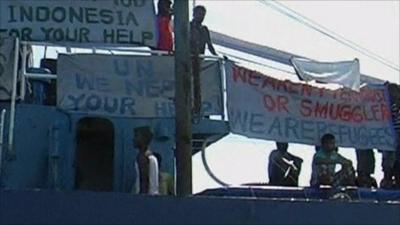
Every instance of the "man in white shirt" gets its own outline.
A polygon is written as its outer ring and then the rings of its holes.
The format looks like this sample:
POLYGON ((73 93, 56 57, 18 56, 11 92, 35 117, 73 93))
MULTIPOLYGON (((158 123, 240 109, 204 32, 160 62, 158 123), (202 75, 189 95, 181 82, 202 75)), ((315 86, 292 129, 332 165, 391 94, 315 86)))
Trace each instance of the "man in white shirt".
POLYGON ((139 127, 134 129, 134 144, 135 148, 138 148, 139 152, 137 156, 135 165, 136 171, 136 193, 142 194, 146 194, 155 195, 159 194, 159 170, 157 160, 156 158, 150 150, 149 146, 152 140, 153 134, 149 127, 139 127))

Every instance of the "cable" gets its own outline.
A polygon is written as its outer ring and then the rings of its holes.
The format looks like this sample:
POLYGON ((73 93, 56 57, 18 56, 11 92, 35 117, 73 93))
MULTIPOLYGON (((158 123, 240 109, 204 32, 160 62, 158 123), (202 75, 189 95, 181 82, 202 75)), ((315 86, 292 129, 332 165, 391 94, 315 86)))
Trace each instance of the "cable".
POLYGON ((293 13, 297 16, 305 20, 309 23, 322 29, 328 32, 333 35, 335 35, 343 40, 356 47, 384 61, 389 64, 398 68, 399 66, 392 62, 369 50, 348 39, 341 35, 331 30, 312 20, 293 10, 287 6, 279 2, 275 2, 275 4, 279 5, 289 11, 293 13))
POLYGON ((366 49, 337 34, 305 17, 295 11, 280 3, 275 2, 275 1, 271 1, 259 0, 263 5, 270 7, 275 10, 284 15, 322 34, 356 51, 385 65, 397 71, 400 71, 399 66, 372 52, 366 49), (320 28, 316 27, 317 24, 320 28), (275 3, 275 5, 272 3, 273 2, 275 3), (290 13, 286 11, 292 12, 290 13), (356 47, 352 46, 355 45, 356 47))
POLYGON ((374 53, 365 48, 362 47, 330 30, 300 14, 286 6, 277 2, 273 2, 276 4, 285 9, 296 15, 289 14, 276 6, 271 4, 270 2, 266 2, 262 0, 260 0, 265 6, 270 6, 274 9, 295 20, 310 28, 315 30, 353 49, 354 50, 359 52, 382 63, 391 68, 395 70, 400 71, 397 65, 374 53), (337 37, 338 37, 344 40, 339 40, 337 37), (320 27, 318 28, 314 26, 320 27), (351 45, 357 46, 355 47, 351 45))
POLYGON ((264 2, 263 1, 264 5, 268 4, 274 8, 272 9, 278 10, 278 11, 303 24, 316 31, 321 33, 342 44, 360 53, 381 63, 397 71, 400 71, 397 65, 374 53, 365 48, 362 47, 339 35, 334 32, 303 16, 295 11, 284 5, 280 3, 275 2, 275 4, 279 4, 279 5, 287 10, 288 10, 295 14, 295 16, 288 14, 275 6, 268 3, 264 2), (302 20, 297 17, 300 17, 304 20, 302 20), (320 28, 315 27, 315 26, 319 26, 320 28), (356 47, 352 46, 355 45, 356 47))

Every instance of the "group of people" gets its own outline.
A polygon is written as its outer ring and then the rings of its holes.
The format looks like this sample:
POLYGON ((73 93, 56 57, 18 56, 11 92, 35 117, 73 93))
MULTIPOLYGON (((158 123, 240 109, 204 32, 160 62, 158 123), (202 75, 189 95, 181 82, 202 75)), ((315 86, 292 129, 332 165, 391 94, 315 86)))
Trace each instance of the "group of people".
MULTIPOLYGON (((338 148, 336 147, 335 138, 332 134, 325 134, 321 139, 321 144, 316 149, 312 164, 312 175, 310 185, 315 186, 323 185, 340 186, 378 187, 377 181, 371 176, 375 170, 375 157, 373 149, 356 149, 357 165, 356 172, 354 169, 351 161, 345 158, 338 153, 338 148), (342 166, 340 172, 335 172, 335 166, 338 164, 342 166)), ((400 86, 396 84, 387 82, 386 84, 390 99, 391 107, 392 124, 396 133, 397 147, 395 151, 379 150, 382 154, 382 169, 384 176, 379 185, 379 187, 386 189, 400 189, 400 86)), ((298 179, 301 169, 302 159, 287 152, 288 143, 277 143, 277 149, 270 154, 268 170, 270 183, 271 185, 288 186, 298 186, 298 179)))
MULTIPOLYGON (((312 162, 312 170, 310 186, 317 187, 324 185, 336 187, 343 186, 373 187, 378 188, 377 182, 371 175, 374 171, 374 166, 375 160, 368 160, 373 151, 365 150, 357 150, 357 174, 351 161, 339 154, 334 135, 328 133, 322 136, 321 141, 321 145, 317 147, 312 162), (342 168, 338 171, 335 169, 338 164, 342 168)), ((160 170, 162 159, 160 154, 152 151, 149 148, 153 135, 149 127, 139 127, 134 129, 134 145, 139 151, 135 163, 136 179, 133 192, 141 194, 160 195, 175 195, 174 180, 170 174, 160 170)), ((277 149, 272 151, 269 157, 268 172, 270 185, 279 186, 298 186, 298 181, 303 161, 302 159, 288 152, 288 143, 276 142, 277 149)), ((384 177, 380 185, 381 188, 400 188, 400 171, 396 161, 392 167, 388 167, 388 162, 384 159, 382 165, 383 165, 384 177)))
MULTIPOLYGON (((374 154, 372 149, 356 149, 357 157, 357 171, 354 170, 352 162, 339 154, 335 141, 335 137, 331 134, 325 134, 321 139, 321 145, 316 147, 316 152, 313 158, 312 165, 312 173, 310 185, 315 186, 323 185, 342 186, 378 187, 376 180, 372 177, 375 167, 375 161, 374 154), (335 170, 337 164, 341 165, 341 170, 337 172, 335 170)), ((303 160, 300 158, 291 154, 287 151, 288 147, 288 143, 283 143, 277 142, 277 149, 271 152, 268 166, 269 184, 281 186, 298 186, 298 178, 300 173, 303 160)), ((136 142, 136 130, 135 133, 135 142, 140 150, 137 160, 137 170, 140 175, 136 184, 141 184, 137 187, 138 193, 158 193, 156 188, 160 186, 157 180, 158 166, 161 160, 157 161, 157 154, 151 152, 148 148, 149 143, 151 140, 151 132, 146 130, 138 131, 139 139, 147 140, 142 143, 141 141, 136 142), (147 179, 147 177, 152 177, 155 179, 147 179)), ((193 18, 190 24, 190 42, 193 68, 194 72, 198 72, 199 62, 198 55, 205 53, 206 44, 212 55, 217 55, 210 38, 210 33, 207 27, 203 23, 206 13, 206 8, 203 6, 196 6, 193 10, 193 18)), ((158 38, 157 49, 172 52, 174 49, 174 43, 172 23, 172 17, 173 13, 171 0, 159 0, 157 5, 158 9, 157 21, 158 31, 158 38)), ((389 151, 382 151, 383 158, 382 163, 384 178, 380 183, 380 187, 385 188, 400 188, 400 151, 395 152, 389 151)), ((398 86, 389 84, 388 88, 393 102, 392 107, 392 112, 394 124, 397 133, 400 133, 400 117, 399 108, 397 102, 400 102, 400 95, 394 95, 391 93, 400 93, 398 86)), ((198 74, 194 73, 194 84, 198 83, 198 74)), ((201 101, 201 97, 195 96, 196 102, 201 101)))
MULTIPOLYGON (((200 5, 193 8, 193 18, 190 24, 190 38, 191 54, 196 55, 205 53, 206 44, 209 50, 213 55, 217 55, 210 38, 210 33, 207 27, 203 23, 206 13, 206 8, 200 5)), ((157 49, 160 50, 172 52, 174 49, 174 43, 172 23, 172 17, 173 13, 171 0, 159 0, 157 5, 158 11, 157 18, 158 34, 158 38, 157 49)))
MULTIPOLYGON (((374 154, 372 150, 357 150, 357 174, 351 161, 339 154, 334 135, 328 133, 322 136, 321 141, 321 145, 316 147, 316 151, 312 161, 312 171, 310 185, 314 187, 325 185, 336 187, 343 186, 373 187, 378 188, 376 180, 370 175, 374 173, 375 165, 374 154), (339 171, 335 170, 337 165, 341 166, 339 171)), ((174 182, 172 176, 165 172, 160 172, 162 159, 160 154, 151 151, 149 147, 152 140, 153 134, 149 127, 139 127, 134 129, 134 145, 139 151, 135 163, 136 177, 134 193, 157 195, 157 194, 174 195, 174 182)), ((276 142, 277 149, 272 151, 269 157, 268 172, 270 185, 279 186, 298 186, 298 181, 303 161, 302 159, 288 152, 288 143, 276 142)), ((383 151, 383 159, 382 164, 384 177, 380 184, 380 188, 395 189, 400 189, 400 160, 390 158, 396 153, 392 151, 383 151), (386 155, 391 155, 388 159, 386 155)))
MULTIPOLYGON (((357 154, 357 171, 355 171, 351 160, 347 159, 338 153, 334 135, 328 133, 322 136, 321 141, 321 145, 317 147, 312 162, 312 171, 310 185, 314 187, 318 187, 322 185, 326 185, 336 187, 341 186, 376 187, 378 187, 376 180, 372 177, 375 167, 375 162, 373 150, 362 149, 356 150, 357 154), (341 169, 337 171, 335 165, 340 165, 341 169)), ((276 142, 277 149, 270 153, 268 166, 269 184, 277 186, 298 186, 298 180, 303 160, 287 151, 288 147, 288 143, 276 142)), ((383 158, 382 165, 384 176, 380 184, 380 188, 395 189, 400 188, 400 172, 399 161, 391 159, 385 159, 386 154, 392 155, 396 153, 392 151, 383 151, 383 158)))
MULTIPOLYGON (((212 55, 218 56, 211 41, 210 33, 207 27, 203 23, 206 13, 206 7, 199 5, 193 8, 193 18, 190 23, 190 36, 189 40, 190 44, 190 50, 192 67, 193 97, 192 120, 196 121, 200 118, 202 110, 201 107, 202 103, 200 74, 201 72, 201 63, 202 59, 198 56, 205 54, 206 45, 207 46, 212 55)), ((163 51, 174 52, 174 40, 172 24, 172 15, 173 13, 171 0, 159 0, 157 5, 158 11, 157 18, 158 36, 157 49, 163 51)))

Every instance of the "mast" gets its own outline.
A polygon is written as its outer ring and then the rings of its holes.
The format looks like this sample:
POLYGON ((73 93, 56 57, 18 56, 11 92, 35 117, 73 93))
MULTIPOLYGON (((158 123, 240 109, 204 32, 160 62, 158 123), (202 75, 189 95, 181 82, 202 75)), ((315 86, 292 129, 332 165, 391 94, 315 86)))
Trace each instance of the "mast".
POLYGON ((191 64, 189 40, 189 0, 179 0, 174 2, 175 19, 174 17, 175 37, 175 109, 176 143, 175 158, 176 156, 177 194, 179 196, 187 196, 192 194, 192 135, 191 112, 192 101, 191 98, 192 94, 191 79, 191 64))

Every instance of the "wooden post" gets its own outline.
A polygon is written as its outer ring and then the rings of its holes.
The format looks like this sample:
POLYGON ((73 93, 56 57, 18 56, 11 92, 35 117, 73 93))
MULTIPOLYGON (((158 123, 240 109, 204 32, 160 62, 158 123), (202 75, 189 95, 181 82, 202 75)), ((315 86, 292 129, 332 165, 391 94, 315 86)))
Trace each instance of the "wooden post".
POLYGON ((176 159, 177 183, 176 188, 178 196, 187 196, 192 194, 192 135, 191 112, 192 105, 191 68, 191 63, 189 37, 189 0, 179 0, 174 2, 174 9, 175 15, 174 19, 175 35, 175 109, 176 117, 175 121, 176 129, 176 146, 175 155, 176 159))

